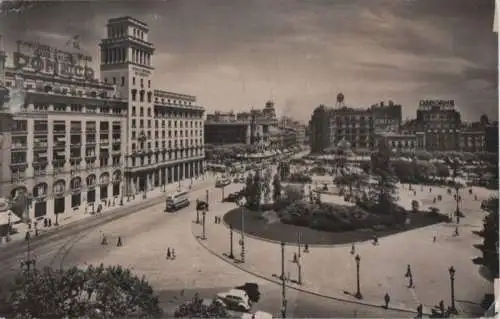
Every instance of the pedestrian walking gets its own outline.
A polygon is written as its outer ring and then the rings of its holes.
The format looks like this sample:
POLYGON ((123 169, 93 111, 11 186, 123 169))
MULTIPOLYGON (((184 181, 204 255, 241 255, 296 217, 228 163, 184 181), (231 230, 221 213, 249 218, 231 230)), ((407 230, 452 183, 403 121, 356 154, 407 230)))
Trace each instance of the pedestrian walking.
POLYGON ((352 243, 351 250, 351 255, 354 255, 355 253, 355 243, 352 243))
POLYGON ((385 309, 388 309, 390 301, 390 297, 388 293, 386 292, 385 296, 384 297, 385 305, 385 309))
POLYGON ((433 235, 433 243, 436 243, 437 237, 436 235, 433 235))
POLYGON ((293 258, 293 262, 296 263, 298 262, 297 252, 296 254, 294 251, 293 258))
POLYGON ((175 251, 172 247, 171 257, 173 260, 177 258, 176 257, 175 251))
POLYGON ((120 235, 118 238, 117 245, 117 247, 121 247, 122 245, 122 240, 120 235))
POLYGON ((309 252, 309 249, 308 244, 305 244, 304 248, 304 252, 307 253, 309 252))
POLYGON ((170 248, 167 248, 167 254, 166 255, 167 259, 171 259, 171 252, 170 248))
POLYGON ((412 276, 411 266, 409 263, 407 266, 407 270, 405 274, 405 277, 409 277, 412 276))
POLYGON ((455 227, 455 230, 453 236, 459 236, 459 232, 458 227, 459 226, 455 227))
POLYGON ((103 235, 101 243, 101 245, 108 245, 107 239, 105 235, 103 235))
POLYGON ((419 304, 417 307, 417 318, 422 318, 423 316, 423 308, 422 304, 419 304))

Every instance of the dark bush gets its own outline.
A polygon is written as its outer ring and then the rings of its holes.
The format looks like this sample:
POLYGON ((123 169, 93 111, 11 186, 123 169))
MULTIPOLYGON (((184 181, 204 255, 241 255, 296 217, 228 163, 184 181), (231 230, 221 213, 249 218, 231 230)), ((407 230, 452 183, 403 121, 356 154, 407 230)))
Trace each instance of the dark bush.
POLYGON ((293 173, 288 176, 287 180, 292 183, 310 183, 312 182, 312 178, 310 176, 300 173, 293 173))

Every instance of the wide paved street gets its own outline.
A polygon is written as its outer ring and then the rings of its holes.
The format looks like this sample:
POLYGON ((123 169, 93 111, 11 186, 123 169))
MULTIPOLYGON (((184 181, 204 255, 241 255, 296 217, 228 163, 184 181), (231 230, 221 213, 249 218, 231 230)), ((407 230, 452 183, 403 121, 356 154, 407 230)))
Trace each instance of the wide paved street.
MULTIPOLYGON (((137 211, 133 214, 102 224, 97 223, 91 227, 75 227, 67 230, 61 229, 59 235, 55 233, 42 241, 34 243, 34 253, 37 258, 38 266, 67 267, 72 265, 99 264, 111 265, 120 264, 126 267, 131 267, 136 274, 146 276, 160 296, 161 303, 168 312, 172 311, 182 298, 181 293, 188 299, 196 290, 203 296, 212 297, 214 293, 223 291, 246 282, 254 282, 259 284, 262 296, 260 302, 254 306, 256 310, 262 310, 276 314, 280 313, 281 295, 279 286, 246 273, 214 256, 198 244, 191 232, 191 226, 195 217, 194 206, 172 213, 165 213, 163 203, 137 211), (166 260, 165 251, 167 247, 175 248, 177 260, 166 260), (108 238, 109 246, 100 245, 103 234, 108 238), (123 247, 115 247, 118 236, 122 237, 123 247)), ((332 316, 353 317, 357 316, 368 317, 408 317, 410 315, 396 311, 388 311, 375 307, 367 307, 336 301, 288 290, 288 315, 298 317, 319 317, 332 316)), ((19 266, 19 261, 23 258, 24 252, 9 254, 6 248, 1 253, 3 263, 9 271, 2 272, 2 280, 7 279, 19 266)), ((220 211, 221 191, 209 186, 211 207, 211 211, 220 211)), ((191 199, 205 198, 205 187, 192 192, 191 199)), ((226 189, 226 194, 242 186, 232 185, 226 189)))

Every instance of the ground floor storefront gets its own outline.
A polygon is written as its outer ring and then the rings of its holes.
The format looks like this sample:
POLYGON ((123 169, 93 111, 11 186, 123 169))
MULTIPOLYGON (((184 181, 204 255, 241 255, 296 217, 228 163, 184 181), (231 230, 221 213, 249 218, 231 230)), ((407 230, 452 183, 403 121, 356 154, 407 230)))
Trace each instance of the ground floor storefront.
POLYGON ((204 172, 203 160, 193 160, 151 169, 142 169, 132 172, 123 172, 121 168, 113 170, 102 170, 98 172, 81 172, 77 175, 47 177, 37 180, 31 180, 24 184, 11 185, 10 199, 18 202, 17 207, 21 209, 23 219, 37 220, 50 219, 55 222, 64 215, 79 213, 96 213, 105 208, 120 205, 139 194, 145 197, 152 190, 160 188, 164 190, 167 185, 175 183, 187 188, 204 172))

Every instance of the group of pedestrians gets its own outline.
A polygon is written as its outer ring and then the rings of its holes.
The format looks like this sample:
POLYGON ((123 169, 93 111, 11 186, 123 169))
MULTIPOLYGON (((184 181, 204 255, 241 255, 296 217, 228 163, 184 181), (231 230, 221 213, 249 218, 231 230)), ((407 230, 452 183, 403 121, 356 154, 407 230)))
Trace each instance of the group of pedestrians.
POLYGON ((214 223, 217 224, 221 224, 222 220, 223 219, 219 216, 214 216, 214 223))
POLYGON ((169 260, 174 260, 176 259, 176 255, 175 250, 176 249, 168 247, 167 250, 166 255, 166 259, 169 260))

